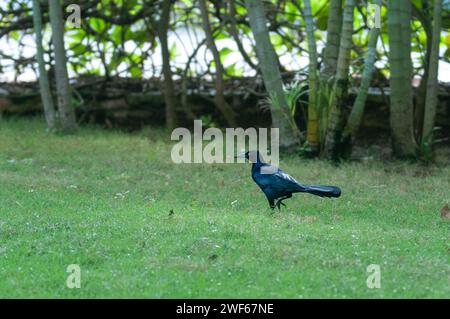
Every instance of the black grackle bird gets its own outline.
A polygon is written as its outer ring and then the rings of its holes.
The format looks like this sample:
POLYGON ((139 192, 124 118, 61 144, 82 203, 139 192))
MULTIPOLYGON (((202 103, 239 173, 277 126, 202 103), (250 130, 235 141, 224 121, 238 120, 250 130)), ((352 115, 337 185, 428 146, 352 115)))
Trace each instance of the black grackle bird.
POLYGON ((264 162, 261 154, 257 151, 249 151, 237 157, 243 157, 252 162, 252 177, 256 184, 259 186, 266 196, 272 209, 276 206, 279 210, 281 205, 286 206, 282 201, 286 199, 291 198, 293 193, 297 193, 301 192, 313 194, 322 197, 340 197, 341 193, 340 187, 332 186, 323 186, 303 185, 298 182, 292 177, 280 169, 264 162))

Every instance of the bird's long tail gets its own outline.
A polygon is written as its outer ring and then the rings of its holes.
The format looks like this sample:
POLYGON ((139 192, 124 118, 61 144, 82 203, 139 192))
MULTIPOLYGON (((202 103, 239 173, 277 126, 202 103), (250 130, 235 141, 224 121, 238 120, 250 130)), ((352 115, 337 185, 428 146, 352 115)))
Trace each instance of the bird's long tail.
POLYGON ((303 192, 313 194, 317 196, 324 197, 340 197, 341 193, 341 189, 339 187, 333 186, 312 185, 305 185, 304 188, 303 192))

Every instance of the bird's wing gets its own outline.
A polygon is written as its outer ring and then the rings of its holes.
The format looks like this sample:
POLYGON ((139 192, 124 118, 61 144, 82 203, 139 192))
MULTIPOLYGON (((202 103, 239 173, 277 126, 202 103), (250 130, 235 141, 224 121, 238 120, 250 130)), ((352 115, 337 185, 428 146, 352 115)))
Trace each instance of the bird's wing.
POLYGON ((303 190, 304 188, 304 186, 300 184, 297 180, 285 172, 280 169, 274 174, 276 178, 276 179, 284 182, 286 186, 287 186, 296 190, 303 190))
POLYGON ((280 169, 277 169, 275 173, 271 174, 259 174, 258 179, 258 184, 263 188, 270 188, 275 190, 286 191, 302 191, 305 187, 299 183, 291 176, 280 169))

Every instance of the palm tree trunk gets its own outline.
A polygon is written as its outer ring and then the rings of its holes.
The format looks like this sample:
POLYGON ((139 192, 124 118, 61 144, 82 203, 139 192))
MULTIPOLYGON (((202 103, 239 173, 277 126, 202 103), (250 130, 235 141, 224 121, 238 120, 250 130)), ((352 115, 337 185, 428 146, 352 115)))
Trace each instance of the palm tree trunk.
POLYGON ((336 69, 338 58, 340 44, 342 24, 342 0, 330 0, 329 11, 327 27, 327 34, 326 45, 324 51, 324 66, 320 76, 324 79, 328 80, 336 74, 336 69))
POLYGON ((442 24, 442 0, 434 0, 433 27, 432 43, 429 64, 429 74, 427 82, 427 88, 425 108, 425 113, 423 129, 422 142, 421 140, 422 147, 427 147, 431 150, 433 139, 433 129, 435 121, 437 103, 438 99, 438 80, 439 58, 440 35, 442 24))
POLYGON ((206 36, 207 42, 207 46, 212 53, 215 64, 216 71, 215 78, 215 86, 216 92, 215 101, 218 108, 221 112, 229 126, 234 127, 236 124, 236 115, 232 108, 227 102, 224 95, 223 66, 221 61, 219 52, 215 44, 209 21, 209 15, 206 0, 199 0, 200 9, 202 18, 202 23, 204 31, 206 36))
POLYGON ((328 123, 328 127, 325 139, 325 143, 323 153, 324 157, 336 159, 339 154, 339 151, 341 136, 344 124, 344 111, 343 111, 348 93, 348 76, 351 57, 353 26, 355 0, 346 0, 344 12, 339 53, 337 65, 336 76, 330 103, 330 111, 328 123))
POLYGON ((62 130, 65 132, 71 132, 76 128, 75 115, 71 100, 71 94, 68 80, 68 76, 66 62, 66 52, 64 46, 64 24, 61 5, 59 0, 49 0, 49 8, 50 18, 54 48, 55 62, 55 76, 56 82, 59 117, 60 117, 62 130))
POLYGON ((245 0, 245 4, 247 9, 251 28, 254 36, 256 47, 256 51, 259 62, 259 67, 261 71, 265 86, 270 96, 272 102, 271 105, 272 127, 279 128, 280 142, 281 148, 289 148, 299 143, 299 132, 289 108, 288 103, 283 88, 283 84, 280 71, 278 67, 279 61, 273 46, 270 41, 264 9, 264 3, 260 0, 245 0))
POLYGON ((432 42, 431 40, 433 36, 432 23, 432 16, 427 15, 429 8, 429 1, 422 1, 422 8, 417 8, 414 3, 412 7, 413 13, 417 18, 420 22, 425 32, 427 41, 425 50, 423 67, 424 69, 423 75, 419 86, 416 93, 416 97, 414 107, 414 121, 413 125, 414 133, 415 140, 420 142, 422 139, 423 128, 424 122, 425 108, 427 89, 427 80, 429 77, 429 66, 432 42))
POLYGON ((172 73, 170 63, 170 55, 168 45, 168 37, 167 35, 169 27, 170 19, 170 12, 172 5, 172 0, 163 0, 162 5, 160 19, 158 25, 158 36, 161 44, 162 64, 163 73, 164 79, 164 92, 165 104, 166 126, 168 129, 172 129, 176 127, 177 123, 177 118, 175 108, 176 104, 176 100, 174 87, 172 77, 172 73))
POLYGON ((51 94, 49 82, 47 72, 45 67, 44 54, 44 50, 42 44, 42 21, 40 5, 40 0, 33 0, 33 21, 36 39, 37 56, 36 56, 38 64, 39 74, 39 81, 41 97, 48 129, 52 130, 56 127, 55 110, 51 94))
MULTIPOLYGON (((308 43, 309 65, 309 94, 308 109, 307 132, 307 140, 310 148, 313 153, 317 153, 319 146, 318 123, 317 104, 318 72, 318 63, 316 41, 314 34, 314 24, 310 0, 304 0, 304 18, 308 43)), ((293 3, 300 10, 300 4, 295 0, 293 3)))
MULTIPOLYGON (((360 126, 364 112, 366 102, 369 88, 373 73, 375 68, 374 66, 376 58, 376 48, 380 31, 378 28, 375 27, 370 30, 367 54, 364 64, 364 71, 363 71, 361 83, 358 94, 355 101, 350 115, 348 121, 344 130, 342 140, 346 140, 353 134, 357 131, 360 126)), ((379 0, 375 0, 375 4, 381 6, 383 1, 379 0)))
POLYGON ((411 17, 411 4, 409 0, 388 0, 388 24, 389 46, 390 50, 389 54, 390 70, 391 71, 390 82, 391 91, 390 96, 391 100, 390 105, 390 117, 394 155, 398 157, 410 157, 414 156, 415 150, 413 139, 413 115, 412 92, 411 79, 412 73, 411 54, 411 29, 410 25, 411 17))
POLYGON ((332 90, 335 77, 339 51, 342 27, 342 0, 331 0, 329 7, 327 27, 327 33, 326 44, 324 49, 323 66, 320 76, 320 88, 318 94, 318 104, 319 128, 319 132, 320 146, 322 147, 324 143, 327 127, 330 97, 328 93, 332 90))

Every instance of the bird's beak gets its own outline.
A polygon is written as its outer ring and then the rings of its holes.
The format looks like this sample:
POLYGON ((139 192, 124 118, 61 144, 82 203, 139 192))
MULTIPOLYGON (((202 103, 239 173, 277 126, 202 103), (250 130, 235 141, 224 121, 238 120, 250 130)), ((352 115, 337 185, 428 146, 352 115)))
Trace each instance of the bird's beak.
POLYGON ((245 153, 242 153, 237 155, 236 154, 235 158, 245 158, 245 153))

